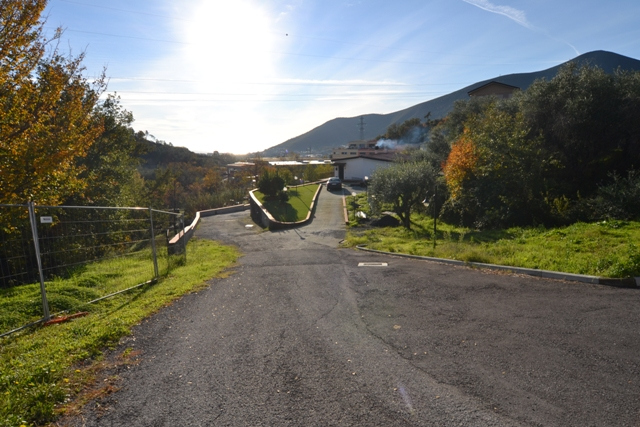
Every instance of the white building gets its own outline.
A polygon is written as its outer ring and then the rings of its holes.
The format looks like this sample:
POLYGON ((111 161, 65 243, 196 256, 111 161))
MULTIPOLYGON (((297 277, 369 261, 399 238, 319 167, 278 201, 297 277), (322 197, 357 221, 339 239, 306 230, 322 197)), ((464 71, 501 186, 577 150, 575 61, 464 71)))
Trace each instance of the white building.
POLYGON ((378 155, 376 156, 361 156, 341 158, 332 162, 334 166, 334 175, 345 181, 362 181, 366 177, 370 177, 375 170, 381 168, 385 168, 391 165, 393 161, 391 156, 386 156, 378 155))

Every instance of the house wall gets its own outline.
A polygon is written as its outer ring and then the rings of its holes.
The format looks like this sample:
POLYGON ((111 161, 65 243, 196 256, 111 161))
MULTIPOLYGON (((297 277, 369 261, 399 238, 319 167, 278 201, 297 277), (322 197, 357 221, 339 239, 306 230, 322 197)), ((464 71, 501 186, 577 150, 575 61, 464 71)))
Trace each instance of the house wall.
MULTIPOLYGON (((356 158, 354 159, 344 159, 339 163, 344 163, 344 180, 349 181, 359 181, 363 180, 365 176, 371 176, 374 171, 379 168, 385 168, 391 165, 393 162, 376 160, 365 158, 356 158)), ((335 169, 335 176, 339 176, 337 167, 335 169)))

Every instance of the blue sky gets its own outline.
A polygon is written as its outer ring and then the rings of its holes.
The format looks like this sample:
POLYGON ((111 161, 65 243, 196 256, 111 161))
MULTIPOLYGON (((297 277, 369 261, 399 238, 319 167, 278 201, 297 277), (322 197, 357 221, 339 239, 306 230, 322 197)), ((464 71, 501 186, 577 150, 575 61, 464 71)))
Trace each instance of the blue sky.
POLYGON ((336 117, 352 117, 372 113, 389 113, 444 95, 473 83, 500 75, 543 70, 593 50, 605 50, 640 59, 640 2, 632 0, 609 2, 585 0, 344 0, 110 0, 48 0, 46 30, 52 32, 58 25, 66 29, 60 47, 75 54, 85 52, 86 75, 92 79, 106 66, 109 93, 116 92, 135 117, 134 128, 196 152, 229 152, 238 154, 263 150, 306 132, 336 117))

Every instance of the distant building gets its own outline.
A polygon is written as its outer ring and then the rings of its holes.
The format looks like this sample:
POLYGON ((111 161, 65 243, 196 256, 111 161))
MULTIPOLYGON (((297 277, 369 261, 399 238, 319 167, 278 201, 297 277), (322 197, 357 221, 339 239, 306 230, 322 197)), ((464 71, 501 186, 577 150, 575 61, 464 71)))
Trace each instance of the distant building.
POLYGON ((333 149, 329 159, 334 160, 360 156, 372 156, 393 154, 395 151, 389 148, 379 146, 376 141, 368 141, 361 140, 350 142, 347 146, 333 149))
POLYGON ((227 164, 226 166, 227 172, 226 174, 229 179, 232 180, 239 174, 241 176, 251 176, 256 174, 256 164, 251 162, 235 162, 237 163, 227 164))
POLYGON ((498 98, 507 99, 513 96, 513 93, 521 89, 518 87, 509 85, 495 81, 490 82, 468 92, 469 97, 494 96, 498 98))

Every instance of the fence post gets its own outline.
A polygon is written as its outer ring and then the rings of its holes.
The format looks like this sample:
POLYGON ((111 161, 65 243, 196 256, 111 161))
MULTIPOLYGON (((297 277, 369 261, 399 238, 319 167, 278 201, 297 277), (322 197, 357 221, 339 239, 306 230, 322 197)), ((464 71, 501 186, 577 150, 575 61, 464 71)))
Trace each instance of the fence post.
POLYGON ((50 318, 50 314, 44 281, 44 276, 42 266, 41 254, 39 244, 39 239, 37 229, 37 224, 34 205, 33 201, 29 201, 28 206, 29 216, 33 239, 36 258, 40 281, 41 294, 43 310, 43 317, 44 321, 48 321, 50 318))
POLYGON ((187 240, 186 236, 184 232, 185 228, 184 219, 184 213, 180 213, 180 226, 181 232, 183 236, 182 240, 183 242, 184 262, 186 263, 187 252, 186 251, 187 240))
POLYGON ((153 215, 152 213, 153 211, 151 207, 149 207, 150 228, 151 236, 151 242, 153 257, 155 278, 158 278, 159 276, 157 257, 157 253, 156 246, 155 236, 153 220, 153 215))

